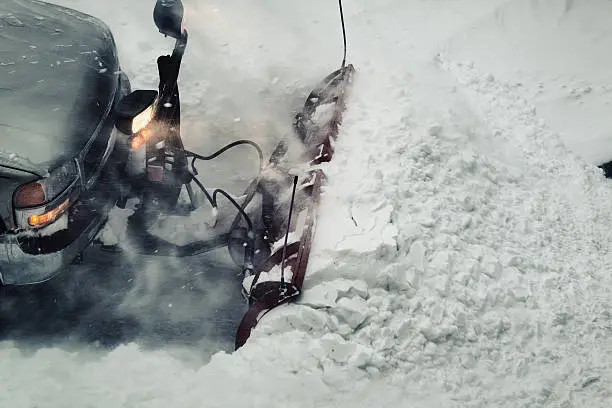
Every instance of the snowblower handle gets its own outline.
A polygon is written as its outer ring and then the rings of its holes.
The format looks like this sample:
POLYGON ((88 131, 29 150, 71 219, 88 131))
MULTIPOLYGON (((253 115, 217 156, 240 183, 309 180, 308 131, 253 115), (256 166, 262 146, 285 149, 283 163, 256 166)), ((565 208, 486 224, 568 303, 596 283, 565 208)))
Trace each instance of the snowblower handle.
POLYGON ((182 32, 181 37, 176 40, 175 44, 175 48, 174 48, 172 57, 175 58, 181 58, 181 60, 188 42, 188 33, 186 29, 185 28, 182 32))
POLYGON ((159 58, 165 61, 166 70, 165 68, 162 73, 160 69, 160 99, 169 103, 177 91, 178 83, 178 78, 182 61, 188 41, 188 32, 184 30, 181 37, 177 39, 171 56, 163 56, 159 58))

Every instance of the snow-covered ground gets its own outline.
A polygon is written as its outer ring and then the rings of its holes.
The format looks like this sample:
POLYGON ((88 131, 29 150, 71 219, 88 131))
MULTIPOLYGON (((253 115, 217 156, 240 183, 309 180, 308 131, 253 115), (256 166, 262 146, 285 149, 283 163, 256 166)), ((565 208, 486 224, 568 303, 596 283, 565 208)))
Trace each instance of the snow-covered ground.
MULTIPOLYGON (((234 354, 217 353, 207 365, 198 364, 201 352, 195 347, 176 352, 143 349, 137 344, 125 344, 107 352, 92 349, 26 348, 18 342, 0 342, 0 407, 318 407, 608 407, 612 398, 612 279, 609 275, 612 188, 592 163, 612 158, 606 111, 612 79, 606 70, 612 38, 606 23, 611 4, 604 0, 577 2, 566 0, 387 0, 383 1, 345 0, 350 59, 358 69, 334 161, 326 169, 328 177, 305 293, 299 304, 281 308, 266 316, 247 345, 234 354)), ((334 68, 341 50, 335 3, 321 0, 302 2, 271 0, 186 1, 192 36, 182 84, 186 99, 187 128, 210 129, 217 126, 229 134, 262 126, 283 133, 283 120, 311 84, 334 68)), ((66 4, 96 14, 109 22, 115 31, 126 69, 141 86, 154 86, 152 63, 165 44, 148 20, 153 1, 115 2, 120 11, 93 0, 62 0, 66 4)), ((205 140, 187 137, 188 143, 201 148, 205 140)))

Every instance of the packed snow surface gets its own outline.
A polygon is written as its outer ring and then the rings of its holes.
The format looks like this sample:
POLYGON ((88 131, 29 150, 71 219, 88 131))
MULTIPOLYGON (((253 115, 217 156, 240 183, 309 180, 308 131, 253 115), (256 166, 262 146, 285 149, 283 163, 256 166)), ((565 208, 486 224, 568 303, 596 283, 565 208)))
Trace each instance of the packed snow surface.
MULTIPOLYGON (((606 72, 612 40, 607 23, 610 4, 602 0, 583 2, 543 0, 378 1, 345 0, 350 60, 358 68, 333 162, 324 168, 328 176, 305 291, 299 304, 279 308, 264 318, 245 347, 232 354, 219 352, 205 365, 197 363, 200 350, 144 350, 137 344, 126 344, 109 351, 26 347, 17 342, 0 343, 0 407, 316 407, 608 407, 612 398, 612 292, 610 241, 612 188, 593 163, 603 158, 605 146, 594 143, 610 128, 605 107, 612 81, 606 72)), ((241 117, 240 124, 264 114, 260 106, 274 107, 268 97, 282 101, 282 107, 268 113, 267 120, 288 111, 296 96, 333 68, 340 52, 335 4, 323 1, 199 1, 185 2, 193 32, 182 81, 190 118, 241 117), (254 107, 250 102, 258 96, 267 101, 254 107)), ((145 1, 115 2, 121 12, 93 1, 63 0, 67 4, 99 15, 115 30, 127 71, 143 83, 152 83, 155 33, 144 21, 152 5, 145 1)))

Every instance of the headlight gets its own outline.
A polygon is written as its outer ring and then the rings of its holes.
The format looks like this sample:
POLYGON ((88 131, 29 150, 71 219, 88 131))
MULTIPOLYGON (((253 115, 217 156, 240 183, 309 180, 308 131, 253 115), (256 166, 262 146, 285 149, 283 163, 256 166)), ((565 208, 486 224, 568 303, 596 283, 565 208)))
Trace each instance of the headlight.
POLYGON ((132 135, 130 139, 130 147, 132 150, 136 150, 146 143, 153 135, 152 125, 157 105, 157 100, 145 110, 133 118, 131 127, 132 129, 132 135))
POLYGON ((71 160, 58 168, 51 172, 49 176, 28 184, 22 186, 18 188, 14 195, 14 204, 16 208, 24 208, 40 206, 53 200, 65 191, 78 177, 78 172, 77 165, 75 160, 71 160))
POLYGON ((137 133, 144 129, 152 120, 154 115, 155 109, 155 103, 149 106, 149 107, 139 114, 133 118, 132 123, 131 129, 133 134, 137 133))
POLYGON ((127 135, 131 136, 137 134, 141 131, 146 128, 155 116, 158 96, 158 91, 154 90, 136 90, 121 99, 114 108, 115 124, 118 130, 127 135))

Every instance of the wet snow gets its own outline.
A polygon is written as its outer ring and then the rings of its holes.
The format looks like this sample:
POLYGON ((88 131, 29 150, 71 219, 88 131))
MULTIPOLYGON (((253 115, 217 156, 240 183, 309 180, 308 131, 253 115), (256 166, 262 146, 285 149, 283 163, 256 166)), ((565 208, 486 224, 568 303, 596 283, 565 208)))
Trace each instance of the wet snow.
MULTIPOLYGON (((358 70, 332 164, 324 166, 328 176, 304 295, 296 305, 283 306, 264 317, 248 344, 235 354, 217 353, 207 365, 197 364, 198 348, 183 350, 179 357, 170 350, 144 351, 136 344, 127 344, 110 351, 36 348, 32 350, 8 341, 0 345, 1 406, 180 407, 276 406, 403 407, 607 407, 612 396, 610 381, 612 350, 610 256, 609 251, 612 189, 599 170, 565 145, 573 131, 563 132, 561 121, 550 124, 521 86, 492 67, 459 54, 449 41, 458 32, 486 39, 492 20, 502 24, 501 35, 516 39, 521 46, 542 39, 538 23, 523 34, 516 20, 500 19, 500 10, 530 19, 536 12, 520 0, 512 0, 493 13, 494 2, 465 0, 443 9, 438 2, 346 2, 351 58, 358 70)), ((208 36, 222 35, 209 41, 228 43, 228 54, 239 61, 237 50, 252 52, 253 75, 274 65, 267 50, 252 50, 243 37, 246 27, 236 33, 236 44, 220 16, 230 21, 247 8, 264 17, 267 12, 283 13, 289 24, 298 24, 293 7, 301 8, 300 16, 313 14, 295 29, 302 34, 335 23, 335 11, 322 1, 294 4, 270 2, 247 6, 238 0, 224 3, 204 2, 217 10, 208 36)), ((577 9, 565 10, 566 23, 594 26, 577 9)), ((506 71, 515 61, 512 53, 497 56, 506 71)), ((556 81, 541 70, 536 80, 548 87, 556 81)), ((326 41, 310 47, 332 54, 326 41)), ((552 8, 561 2, 539 1, 529 3, 552 8)), ((328 73, 312 65, 307 77, 328 73)), ((594 2, 593 9, 605 11, 604 2, 594 2)), ((601 45, 597 52, 607 52, 607 36, 601 45)), ((279 37, 279 49, 292 48, 279 37)), ((522 83, 536 85, 531 77, 523 77, 522 83)), ((279 87, 287 78, 277 74, 279 87)), ((611 86, 602 78, 597 86, 611 86)), ((471 50, 467 39, 461 49, 471 50)), ((579 31, 571 31, 579 43, 579 31)))

